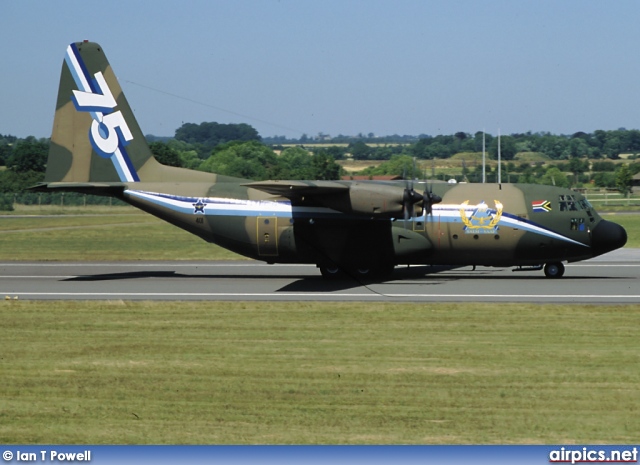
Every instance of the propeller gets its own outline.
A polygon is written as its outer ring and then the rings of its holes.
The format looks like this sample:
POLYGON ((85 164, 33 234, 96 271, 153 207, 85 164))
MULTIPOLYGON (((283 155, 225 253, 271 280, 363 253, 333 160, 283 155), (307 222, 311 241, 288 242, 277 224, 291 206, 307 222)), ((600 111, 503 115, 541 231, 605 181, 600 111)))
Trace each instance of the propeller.
POLYGON ((402 201, 404 217, 405 229, 407 220, 415 216, 415 205, 424 201, 424 196, 421 194, 415 191, 413 184, 413 179, 415 176, 415 166, 416 162, 414 157, 413 162, 413 175, 411 179, 407 181, 406 172, 406 165, 403 170, 403 178, 406 182, 406 186, 403 193, 402 201))
MULTIPOLYGON (((405 224, 408 219, 417 215, 415 213, 415 205, 420 204, 426 211, 427 216, 433 214, 433 205, 441 202, 442 198, 436 194, 433 194, 432 183, 429 183, 422 194, 415 191, 413 185, 413 176, 412 179, 406 181, 406 185, 403 195, 403 208, 405 224)), ((414 157, 413 162, 413 171, 415 175, 416 161, 414 157)), ((403 170, 403 178, 406 180, 406 165, 403 170)))
MULTIPOLYGON (((425 190, 422 196, 423 200, 422 205, 425 210, 427 215, 432 215, 433 211, 433 205, 441 202, 442 198, 436 194, 433 193, 433 186, 432 182, 428 182, 428 190, 425 184, 425 190)), ((414 159, 414 172, 415 170, 415 157, 414 159)), ((426 169, 425 171, 425 180, 426 178, 426 169)))
POLYGON ((434 194, 432 190, 432 186, 430 183, 428 192, 425 188, 423 196, 424 200, 423 202, 423 206, 426 211, 427 216, 433 213, 432 205, 442 202, 442 198, 436 194, 434 194))
POLYGON ((413 185, 413 181, 409 181, 403 193, 403 203, 404 219, 406 220, 415 216, 415 211, 414 206, 424 200, 424 196, 414 190, 413 185))

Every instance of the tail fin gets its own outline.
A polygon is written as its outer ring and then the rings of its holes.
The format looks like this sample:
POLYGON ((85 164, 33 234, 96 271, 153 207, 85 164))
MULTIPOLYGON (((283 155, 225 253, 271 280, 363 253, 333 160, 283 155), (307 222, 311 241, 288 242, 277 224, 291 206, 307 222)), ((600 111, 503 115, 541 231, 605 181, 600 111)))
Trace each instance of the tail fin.
POLYGON ((129 105, 100 45, 88 41, 69 44, 62 68, 46 174, 44 183, 53 182, 86 183, 91 182, 125 183, 141 181, 139 173, 146 173, 147 180, 154 180, 162 169, 161 165, 154 159, 129 105))

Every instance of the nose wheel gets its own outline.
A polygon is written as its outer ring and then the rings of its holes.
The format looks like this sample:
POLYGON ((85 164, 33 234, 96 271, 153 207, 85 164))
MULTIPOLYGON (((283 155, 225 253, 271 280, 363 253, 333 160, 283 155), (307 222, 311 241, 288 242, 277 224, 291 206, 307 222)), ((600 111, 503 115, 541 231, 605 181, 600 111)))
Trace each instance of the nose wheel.
POLYGON ((561 278, 564 274, 565 269, 564 265, 560 262, 554 262, 545 264, 544 269, 545 277, 554 279, 561 278))

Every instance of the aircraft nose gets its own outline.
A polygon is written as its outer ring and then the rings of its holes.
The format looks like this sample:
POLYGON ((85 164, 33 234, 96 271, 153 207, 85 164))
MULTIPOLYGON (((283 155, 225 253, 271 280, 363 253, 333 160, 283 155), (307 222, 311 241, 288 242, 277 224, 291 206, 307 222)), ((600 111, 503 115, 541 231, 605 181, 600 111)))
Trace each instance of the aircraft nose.
POLYGON ((627 234, 625 229, 621 226, 613 222, 601 220, 596 226, 592 232, 592 248, 594 252, 594 256, 603 254, 622 247, 627 243, 627 234))

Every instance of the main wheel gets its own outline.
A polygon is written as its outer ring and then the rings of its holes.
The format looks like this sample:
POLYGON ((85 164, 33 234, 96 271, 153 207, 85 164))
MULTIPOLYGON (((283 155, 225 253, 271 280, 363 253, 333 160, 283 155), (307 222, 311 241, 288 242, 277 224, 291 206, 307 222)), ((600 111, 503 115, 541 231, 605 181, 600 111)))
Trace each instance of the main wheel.
POLYGON ((565 269, 564 265, 560 262, 553 262, 551 263, 547 263, 544 267, 544 272, 546 277, 554 279, 560 278, 563 276, 565 269))
POLYGON ((356 277, 361 279, 370 280, 381 280, 386 279, 390 276, 394 269, 394 266, 391 264, 384 263, 371 266, 364 266, 352 268, 350 270, 351 274, 356 277))
POLYGON ((335 280, 344 279, 345 275, 341 268, 333 264, 328 265, 318 265, 319 268, 322 275, 325 280, 335 280))
POLYGON ((320 264, 318 266, 324 279, 329 280, 339 280, 348 278, 352 278, 366 280, 374 280, 385 279, 389 277, 393 271, 394 267, 392 264, 386 264, 374 266, 364 266, 342 268, 332 263, 330 264, 320 264))

